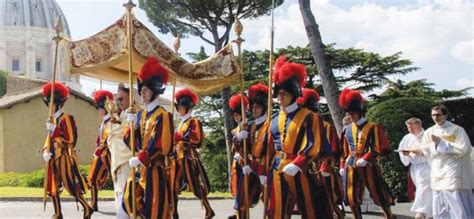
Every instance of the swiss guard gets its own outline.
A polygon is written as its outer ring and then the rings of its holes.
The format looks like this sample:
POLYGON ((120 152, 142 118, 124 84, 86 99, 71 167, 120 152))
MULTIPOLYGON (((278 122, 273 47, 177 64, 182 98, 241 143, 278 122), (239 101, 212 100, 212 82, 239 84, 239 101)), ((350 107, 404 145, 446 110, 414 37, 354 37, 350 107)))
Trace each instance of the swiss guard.
MULTIPOLYGON (((159 105, 159 96, 163 94, 165 90, 165 85, 168 80, 168 71, 159 62, 155 57, 149 57, 141 69, 138 75, 138 89, 143 101, 146 106, 144 110, 138 113, 136 117, 132 114, 127 115, 128 121, 135 124, 135 143, 138 153, 137 157, 133 157, 128 161, 131 168, 135 167, 140 169, 139 174, 139 182, 136 188, 136 197, 132 197, 132 187, 131 183, 135 183, 135 176, 132 176, 127 183, 123 199, 124 201, 123 206, 127 213, 132 214, 132 201, 137 199, 137 212, 147 219, 155 218, 164 219, 171 218, 171 191, 169 175, 168 171, 169 159, 173 149, 173 135, 174 131, 172 115, 159 105)), ((125 137, 125 142, 130 143, 129 134, 129 130, 125 137)))
POLYGON ((93 98, 97 108, 99 116, 102 120, 99 126, 98 131, 98 135, 96 141, 96 147, 95 151, 93 155, 93 159, 89 170, 88 181, 91 191, 91 204, 94 210, 94 211, 98 211, 98 193, 100 189, 104 187, 110 175, 111 169, 111 158, 107 140, 108 134, 105 128, 111 119, 111 116, 106 109, 106 105, 108 101, 113 101, 114 97, 112 93, 108 91, 104 90, 100 90, 95 92, 93 98))
POLYGON ((46 142, 43 151, 43 159, 47 162, 46 189, 47 194, 52 198, 55 213, 52 218, 64 218, 61 211, 60 194, 63 188, 68 191, 71 196, 83 206, 83 218, 90 218, 93 212, 93 208, 88 204, 84 196, 87 189, 87 184, 83 177, 79 171, 79 165, 76 153, 77 131, 76 125, 74 117, 64 112, 63 107, 69 95, 69 90, 63 83, 55 82, 55 96, 53 100, 50 100, 52 82, 43 86, 42 93, 44 103, 48 106, 53 101, 54 105, 54 116, 53 121, 45 123, 50 137, 50 143, 46 142))
MULTIPOLYGON (((267 121, 268 93, 269 88, 265 85, 260 83, 249 87, 248 92, 253 120, 249 124, 246 131, 242 131, 237 134, 237 136, 241 136, 247 141, 247 145, 249 149, 248 160, 247 165, 242 167, 242 173, 249 176, 249 183, 248 187, 249 191, 250 207, 254 207, 258 202, 267 185, 268 168, 266 168, 274 155, 273 145, 268 143, 268 137, 269 121, 267 121)), ((243 207, 244 202, 239 204, 243 207)), ((237 199, 242 200, 241 196, 237 199)), ((243 195, 244 194, 240 193, 238 194, 243 195)))
POLYGON ((364 117, 366 110, 363 97, 359 91, 345 88, 341 93, 339 99, 339 104, 352 119, 352 124, 345 131, 344 139, 341 139, 342 143, 343 153, 340 163, 340 172, 343 177, 343 181, 345 196, 345 202, 349 204, 352 212, 355 218, 362 218, 360 206, 361 205, 365 186, 370 191, 370 197, 374 200, 375 204, 381 207, 384 213, 386 218, 394 218, 389 205, 394 205, 394 198, 381 173, 380 167, 377 163, 376 158, 379 154, 384 154, 390 151, 390 147, 383 126, 379 124, 367 121, 364 117))
MULTIPOLYGON (((244 140, 248 138, 248 130, 243 129, 244 125, 242 119, 242 101, 241 94, 234 94, 229 100, 229 106, 232 111, 234 120, 237 124, 236 128, 232 130, 233 139, 232 150, 233 156, 232 171, 231 192, 233 196, 235 196, 234 208, 236 211, 236 215, 231 216, 228 218, 246 218, 247 214, 245 207, 245 195, 244 174, 243 170, 244 164, 244 157, 247 157, 247 163, 249 163, 249 157, 251 152, 249 143, 247 146, 247 156, 244 156, 244 140)), ((254 200, 250 200, 249 208, 250 207, 258 202, 259 198, 254 194, 259 193, 259 178, 255 175, 251 175, 249 178, 249 185, 257 185, 255 186, 248 186, 249 192, 249 198, 254 198, 254 200)), ((247 97, 243 95, 243 105, 246 113, 249 108, 249 101, 247 97)))
POLYGON ((248 143, 251 148, 251 158, 252 160, 248 166, 243 168, 244 174, 253 174, 259 176, 260 182, 263 187, 261 189, 263 192, 267 184, 268 168, 267 168, 272 160, 275 153, 273 142, 269 142, 268 132, 270 123, 267 119, 267 114, 272 112, 267 112, 268 108, 268 87, 262 83, 257 84, 249 87, 248 92, 254 120, 252 122, 248 128, 249 132, 249 138, 248 143))
POLYGON ((280 109, 279 113, 273 118, 271 129, 272 137, 276 151, 275 158, 272 167, 272 185, 270 197, 269 215, 273 218, 290 218, 296 203, 301 214, 302 218, 332 218, 332 211, 328 199, 327 194, 318 175, 318 170, 315 171, 313 161, 319 157, 322 149, 324 136, 321 134, 323 127, 322 121, 317 118, 310 110, 300 107, 297 102, 297 98, 302 96, 302 88, 305 84, 306 74, 305 66, 296 63, 288 62, 282 54, 276 61, 273 79, 275 83, 274 90, 274 97, 278 98, 280 109))
MULTIPOLYGON (((334 170, 334 166, 339 165, 340 147, 340 142, 334 125, 326 121, 323 121, 324 128, 322 133, 325 137, 324 151, 326 156, 318 162, 319 169, 322 177, 322 181, 325 187, 328 191, 329 198, 331 202, 334 212, 338 218, 344 218, 344 212, 338 206, 338 205, 342 206, 343 196, 342 182, 338 172, 334 170)), ((297 99, 300 106, 308 109, 317 114, 319 106, 320 95, 315 89, 305 88, 303 90, 303 96, 297 99)), ((317 118, 320 118, 319 114, 317 118)))
MULTIPOLYGON (((208 177, 200 158, 197 149, 201 147, 205 138, 201 122, 197 117, 193 117, 192 114, 193 107, 198 104, 199 98, 197 94, 186 88, 185 88, 178 91, 175 95, 175 105, 180 117, 180 121, 175 130, 174 139, 176 160, 178 172, 176 178, 177 185, 182 185, 180 186, 173 186, 173 189, 185 188, 187 186, 201 202, 205 209, 205 214, 204 218, 211 218, 215 216, 215 214, 210 205, 207 197, 211 189, 208 177)), ((178 218, 177 207, 178 201, 178 197, 175 196, 174 201, 174 211, 173 218, 178 218)), ((180 191, 174 191, 176 195, 180 191)))

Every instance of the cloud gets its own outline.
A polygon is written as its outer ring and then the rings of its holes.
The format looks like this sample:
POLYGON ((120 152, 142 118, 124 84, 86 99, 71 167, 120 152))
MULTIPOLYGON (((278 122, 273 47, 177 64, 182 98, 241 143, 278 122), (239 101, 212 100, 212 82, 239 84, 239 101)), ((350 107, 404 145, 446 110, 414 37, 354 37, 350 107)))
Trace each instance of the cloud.
MULTIPOLYGON (((461 42, 472 41, 473 36, 472 29, 472 20, 473 4, 468 1, 435 1, 425 0, 406 5, 388 6, 371 3, 356 4, 345 9, 335 2, 325 1, 311 1, 312 11, 319 25, 324 43, 336 43, 342 47, 357 47, 387 55, 402 51, 405 57, 417 62, 421 62, 440 57, 450 52, 457 59, 465 61, 468 51, 461 42)), ((283 47, 287 45, 302 46, 306 45, 308 41, 297 2, 293 1, 275 9, 275 48, 283 47)), ((247 39, 247 48, 264 49, 269 48, 270 23, 270 16, 254 20, 245 21, 247 33, 253 39, 247 39)), ((472 53, 466 60, 472 60, 472 53)))
POLYGON ((450 52, 452 56, 460 60, 465 61, 472 64, 473 62, 474 64, 474 57, 473 53, 474 49, 474 43, 471 38, 471 40, 463 41, 458 43, 452 48, 450 52))
POLYGON ((467 78, 461 78, 457 80, 456 84, 459 86, 463 88, 470 87, 474 87, 474 77, 469 79, 467 78))

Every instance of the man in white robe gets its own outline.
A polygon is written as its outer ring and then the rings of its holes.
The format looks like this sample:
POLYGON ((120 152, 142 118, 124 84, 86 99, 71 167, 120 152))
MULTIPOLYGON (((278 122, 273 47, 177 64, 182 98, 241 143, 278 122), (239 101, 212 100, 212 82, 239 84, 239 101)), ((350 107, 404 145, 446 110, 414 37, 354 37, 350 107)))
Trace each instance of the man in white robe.
POLYGON ((130 218, 129 216, 122 207, 122 201, 124 189, 131 170, 130 166, 128 165, 128 161, 132 156, 132 152, 124 142, 123 139, 126 127, 128 123, 127 120, 126 111, 129 106, 129 100, 128 89, 121 85, 119 87, 116 99, 120 109, 120 114, 119 121, 107 123, 106 130, 108 136, 109 150, 111 154, 111 173, 114 184, 115 200, 115 206, 117 211, 116 216, 117 219, 126 219, 130 218))
POLYGON ((422 148, 422 141, 424 130, 423 131, 421 120, 417 118, 410 118, 405 123, 409 132, 408 134, 404 136, 399 145, 398 149, 401 161, 406 166, 410 166, 410 175, 416 188, 415 199, 413 204, 410 210, 416 213, 415 218, 418 219, 424 218, 432 216, 432 192, 430 182, 430 169, 427 157, 421 152, 422 148))
POLYGON ((431 163, 431 187, 433 191, 433 216, 435 219, 440 218, 451 218, 455 219, 474 218, 474 199, 471 191, 472 183, 472 166, 470 158, 471 144, 467 134, 463 128, 446 120, 448 113, 447 109, 443 106, 435 106, 431 111, 432 118, 436 124, 425 131, 423 139, 423 153, 428 155, 431 163))

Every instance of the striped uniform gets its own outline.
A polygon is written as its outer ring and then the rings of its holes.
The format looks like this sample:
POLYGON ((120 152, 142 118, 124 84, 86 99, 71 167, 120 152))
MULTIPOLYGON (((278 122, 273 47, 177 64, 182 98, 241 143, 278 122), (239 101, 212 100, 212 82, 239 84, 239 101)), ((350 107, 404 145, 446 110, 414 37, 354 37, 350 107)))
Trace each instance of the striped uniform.
MULTIPOLYGON (((135 198, 137 206, 137 212, 147 218, 157 218, 162 219, 171 218, 171 190, 168 169, 169 162, 168 157, 172 151, 173 139, 173 126, 172 115, 163 108, 158 106, 148 112, 145 110, 137 113, 137 123, 135 131, 135 144, 139 152, 138 158, 143 165, 140 168, 135 177, 131 177, 128 181, 125 190, 123 200, 123 208, 130 216, 132 213, 132 183, 138 183, 136 187, 135 198)), ((130 131, 128 130, 124 137, 124 141, 129 144, 130 131)))
MULTIPOLYGON (((104 187, 110 175, 111 169, 111 158, 107 140, 108 135, 104 127, 110 121, 110 117, 102 122, 99 128, 98 136, 96 142, 96 152, 100 151, 100 156, 94 156, 89 171, 88 179, 88 183, 91 189, 91 204, 96 211, 98 209, 97 205, 98 191, 103 187, 104 187)), ((94 155, 99 155, 98 153, 94 155)))
POLYGON ((319 176, 314 168, 314 160, 319 157, 323 147, 324 133, 323 122, 319 116, 304 108, 299 108, 289 113, 281 111, 273 117, 271 128, 272 138, 276 152, 269 181, 272 185, 269 184, 270 194, 270 200, 268 214, 271 218, 290 218, 296 204, 303 218, 332 218, 332 212, 327 195, 319 176), (295 176, 289 176, 282 171, 285 166, 290 163, 297 165, 302 171, 298 172, 295 176))
POLYGON ((326 171, 331 175, 328 177, 322 177, 324 178, 323 182, 328 192, 331 203, 336 214, 340 218, 342 218, 344 213, 336 206, 342 205, 343 199, 343 195, 342 180, 338 172, 333 168, 339 164, 339 158, 341 153, 340 142, 337 132, 335 128, 331 123, 324 121, 323 125, 324 125, 325 134, 327 142, 330 148, 330 156, 327 157, 322 165, 327 167, 322 167, 321 169, 326 171))
POLYGON ((346 168, 343 177, 343 185, 345 196, 345 202, 349 204, 352 208, 358 208, 362 202, 365 186, 370 191, 370 197, 374 200, 375 204, 385 209, 389 209, 394 203, 394 198, 382 176, 380 168, 376 161, 377 154, 388 152, 390 149, 383 126, 371 122, 365 121, 360 124, 352 123, 345 131, 342 141, 342 145, 343 153, 341 159, 341 168, 346 168), (364 167, 356 166, 356 161, 362 158, 367 160, 369 164, 364 167))
MULTIPOLYGON (((234 208, 237 212, 237 218, 246 218, 245 211, 245 192, 244 194, 245 188, 244 181, 245 175, 242 168, 244 167, 244 161, 243 158, 240 162, 233 160, 232 167, 232 179, 231 194, 235 197, 234 208)), ((261 194, 260 189, 260 182, 258 176, 254 174, 250 174, 248 177, 248 187, 249 207, 254 207, 258 202, 261 194)), ((238 126, 232 131, 233 137, 233 144, 232 148, 233 154, 239 153, 242 158, 244 157, 244 146, 243 141, 239 141, 236 136, 240 131, 242 129, 238 126)), ((252 150, 250 142, 247 139, 247 156, 246 156, 248 166, 251 162, 252 150)))
MULTIPOLYGON (((249 164, 253 171, 252 175, 255 174, 259 176, 267 176, 268 179, 269 171, 270 163, 273 159, 275 152, 273 145, 273 142, 269 142, 268 132, 270 123, 266 120, 259 124, 256 122, 252 123, 252 125, 249 129, 250 136, 249 143, 251 147, 252 162, 249 164)), ((259 186, 262 193, 266 189, 263 185, 254 185, 259 186)), ((267 197, 270 195, 267 191, 267 197)), ((269 184, 268 180, 267 180, 267 185, 269 184)), ((260 196, 259 193, 255 195, 260 196)), ((263 195, 265 194, 261 194, 264 199, 263 195)))
MULTIPOLYGON (((197 150, 202 144, 204 140, 204 135, 201 123, 198 118, 191 117, 179 123, 177 127, 176 132, 182 137, 179 141, 175 143, 176 158, 178 171, 175 182, 185 181, 189 188, 189 190, 193 192, 196 197, 200 199, 206 210, 206 215, 211 215, 212 209, 207 198, 207 196, 211 189, 208 177, 200 159, 197 150)), ((174 210, 177 214, 177 206, 178 200, 176 195, 174 201, 175 205, 174 210)), ((175 194, 178 194, 178 186, 173 186, 175 194)))
POLYGON ((62 217, 60 199, 59 197, 62 190, 60 188, 64 187, 68 192, 72 196, 83 206, 84 211, 84 215, 90 215, 92 210, 92 209, 85 200, 84 195, 88 188, 85 180, 79 171, 79 165, 75 148, 77 140, 77 128, 73 116, 64 113, 62 113, 54 119, 54 123, 56 127, 51 136, 50 148, 49 149, 46 142, 43 150, 52 152, 52 156, 48 163, 46 183, 46 192, 52 199, 55 211, 55 217, 62 217))

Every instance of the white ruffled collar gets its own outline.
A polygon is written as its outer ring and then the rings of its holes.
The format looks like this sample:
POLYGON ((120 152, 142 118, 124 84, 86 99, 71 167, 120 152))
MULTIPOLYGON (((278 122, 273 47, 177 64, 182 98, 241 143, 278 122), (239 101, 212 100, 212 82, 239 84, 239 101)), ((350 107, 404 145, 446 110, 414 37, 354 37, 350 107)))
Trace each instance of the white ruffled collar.
POLYGON ((149 103, 146 107, 147 112, 150 112, 154 110, 159 104, 159 100, 157 97, 156 99, 149 103))
POLYGON ((280 107, 283 112, 285 112, 287 114, 291 113, 297 110, 299 107, 296 101, 294 103, 289 105, 290 106, 284 107, 280 107))
POLYGON ((180 116, 180 121, 185 121, 191 117, 192 116, 192 112, 187 113, 186 115, 182 116, 180 116))
POLYGON ((259 125, 266 121, 266 119, 267 115, 265 113, 264 115, 260 117, 255 120, 256 125, 259 125))

